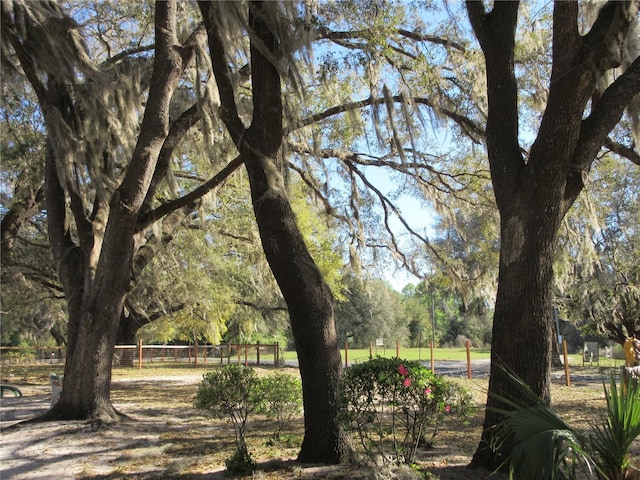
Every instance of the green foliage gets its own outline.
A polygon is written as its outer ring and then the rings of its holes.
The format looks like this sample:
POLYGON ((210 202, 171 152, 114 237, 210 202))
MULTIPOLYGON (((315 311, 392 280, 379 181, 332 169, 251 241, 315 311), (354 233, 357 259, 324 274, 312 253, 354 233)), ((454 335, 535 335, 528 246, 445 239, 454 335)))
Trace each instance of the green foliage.
POLYGON ((343 299, 343 286, 340 272, 343 266, 343 259, 335 228, 335 224, 330 217, 310 202, 304 191, 302 182, 292 182, 289 186, 289 190, 292 206, 295 212, 298 227, 304 237, 309 251, 336 299, 343 299))
POLYGON ((579 197, 568 213, 555 261, 557 297, 564 314, 584 329, 593 325, 605 336, 609 336, 622 344, 627 337, 640 332, 640 227, 640 210, 636 207, 640 201, 640 193, 637 186, 640 181, 640 169, 629 169, 626 162, 607 154, 599 162, 598 168, 591 172, 587 195, 579 197))
POLYGON ((237 365, 227 365, 204 375, 197 392, 195 406, 206 410, 219 418, 227 418, 233 423, 235 434, 236 448, 233 455, 226 462, 227 468, 231 471, 240 473, 253 471, 255 464, 246 444, 246 437, 248 418, 254 413, 261 413, 274 420, 276 424, 272 439, 279 440, 281 434, 290 424, 293 416, 300 413, 302 405, 302 385, 298 378, 282 373, 276 373, 265 377, 259 378, 254 370, 237 365))
POLYGON ((225 465, 228 470, 240 474, 251 473, 254 470, 256 463, 245 444, 237 447, 232 456, 225 460, 225 465))
POLYGON ((464 418, 469 412, 471 399, 469 393, 457 384, 437 376, 417 362, 412 362, 396 358, 390 359, 378 357, 362 364, 354 365, 343 373, 341 391, 341 410, 340 419, 346 430, 354 433, 366 456, 375 463, 401 463, 412 464, 419 444, 424 437, 428 428, 433 428, 430 444, 437 433, 444 415, 457 414, 464 418))
POLYGON ((347 340, 350 346, 356 348, 366 348, 374 338, 384 338, 386 343, 390 345, 398 341, 406 345, 409 336, 407 319, 404 315, 400 294, 396 292, 384 281, 377 279, 362 279, 352 275, 347 275, 344 279, 346 289, 345 300, 335 303, 336 324, 341 346, 347 340))
POLYGON ((227 466, 230 470, 240 472, 253 470, 254 464, 246 444, 246 428, 249 415, 255 411, 260 401, 257 375, 254 370, 237 365, 228 365, 220 369, 205 374, 198 388, 195 402, 195 406, 209 411, 219 418, 228 418, 234 426, 236 449, 233 456, 227 461, 227 466))
POLYGON ((279 440, 283 431, 290 426, 292 418, 302 411, 302 384, 300 379, 284 373, 275 373, 260 379, 259 386, 261 402, 258 406, 257 411, 276 421, 276 428, 273 434, 274 439, 279 440))
POLYGON ((578 471, 590 478, 596 477, 611 480, 623 480, 629 476, 631 469, 629 449, 632 443, 640 434, 640 390, 638 382, 632 381, 625 388, 619 389, 612 375, 609 388, 604 387, 607 404, 607 416, 601 423, 592 423, 592 435, 582 434, 567 424, 520 379, 512 373, 508 374, 525 401, 511 399, 492 393, 505 407, 494 409, 507 418, 498 428, 500 441, 493 447, 500 451, 506 442, 515 442, 508 459, 511 478, 521 480, 533 479, 578 478, 578 471))

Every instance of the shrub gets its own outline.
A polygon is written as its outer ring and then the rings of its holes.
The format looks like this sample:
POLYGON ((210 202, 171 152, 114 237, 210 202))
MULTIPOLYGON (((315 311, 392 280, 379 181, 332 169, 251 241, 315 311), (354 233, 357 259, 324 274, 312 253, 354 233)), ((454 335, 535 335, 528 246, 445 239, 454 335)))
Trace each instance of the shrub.
POLYGON ((510 477, 522 480, 546 478, 577 478, 580 469, 583 477, 616 480, 635 478, 629 450, 632 443, 640 434, 640 385, 633 380, 619 389, 612 375, 609 387, 603 386, 607 405, 606 416, 599 422, 592 423, 592 433, 584 435, 568 425, 515 374, 507 370, 511 379, 518 387, 522 397, 528 400, 528 405, 497 395, 493 396, 504 404, 504 409, 494 409, 505 416, 507 420, 501 425, 503 441, 516 441, 509 458, 510 477))
POLYGON ((343 373, 341 388, 341 421, 345 429, 354 433, 359 444, 368 458, 377 464, 400 463, 412 464, 420 441, 426 434, 429 427, 433 428, 430 443, 436 435, 443 416, 453 414, 468 415, 472 398, 463 388, 452 382, 437 376, 417 362, 379 357, 351 367, 343 373))
POLYGON ((255 463, 248 449, 246 442, 247 427, 249 416, 254 413, 262 413, 276 421, 276 427, 273 435, 273 439, 279 439, 283 430, 288 427, 293 416, 301 411, 302 401, 302 387, 299 379, 286 374, 276 373, 259 379, 253 369, 235 365, 228 365, 204 375, 197 392, 195 406, 207 410, 217 417, 229 419, 234 427, 236 448, 233 454, 225 463, 230 471, 241 473, 249 472, 254 469, 255 463))
POLYGON ((299 414, 302 409, 302 385, 300 379, 284 373, 276 373, 260 379, 259 385, 261 401, 257 411, 266 415, 267 417, 275 420, 276 426, 273 436, 274 440, 279 440, 282 432, 290 426, 293 416, 299 414))
POLYGON ((249 415, 255 411, 260 403, 259 390, 258 386, 259 380, 254 370, 237 365, 228 365, 220 369, 205 374, 198 388, 195 402, 195 406, 209 411, 219 418, 228 418, 234 426, 236 449, 233 455, 226 463, 228 469, 237 472, 244 472, 253 470, 255 464, 248 450, 246 443, 246 428, 249 415))

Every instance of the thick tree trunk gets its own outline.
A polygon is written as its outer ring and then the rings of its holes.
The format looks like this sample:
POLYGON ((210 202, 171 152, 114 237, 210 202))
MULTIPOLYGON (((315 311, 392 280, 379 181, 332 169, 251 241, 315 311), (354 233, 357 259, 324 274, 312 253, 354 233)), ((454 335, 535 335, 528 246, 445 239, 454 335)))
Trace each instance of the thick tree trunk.
POLYGON ((52 149, 48 148, 46 166, 46 193, 50 242, 53 254, 58 263, 58 276, 63 286, 67 303, 68 325, 67 334, 68 342, 65 369, 65 377, 62 394, 55 407, 39 419, 42 420, 65 419, 78 419, 99 420, 107 422, 113 421, 119 417, 110 401, 110 385, 112 344, 115 340, 115 333, 109 332, 109 319, 102 315, 89 312, 84 305, 89 263, 82 249, 73 243, 68 232, 65 228, 65 196, 58 176, 55 157, 52 149))
POLYGON ((82 341, 76 343, 75 348, 67 354, 62 394, 55 406, 45 415, 45 419, 78 419, 112 423, 119 420, 121 416, 114 408, 110 400, 111 375, 112 361, 118 322, 115 307, 103 313, 86 311, 80 321, 79 335, 82 341))
POLYGON ((527 400, 512 381, 506 368, 522 379, 535 392, 546 401, 550 401, 550 383, 551 343, 553 335, 552 300, 551 290, 553 277, 552 265, 555 241, 560 219, 549 214, 550 210, 543 204, 538 204, 538 208, 529 208, 526 213, 504 215, 502 220, 499 280, 494 316, 489 391, 481 441, 470 466, 494 468, 502 467, 514 444, 507 441, 496 448, 501 438, 495 436, 496 427, 504 418, 492 409, 505 407, 494 395, 498 395, 523 402, 527 400))

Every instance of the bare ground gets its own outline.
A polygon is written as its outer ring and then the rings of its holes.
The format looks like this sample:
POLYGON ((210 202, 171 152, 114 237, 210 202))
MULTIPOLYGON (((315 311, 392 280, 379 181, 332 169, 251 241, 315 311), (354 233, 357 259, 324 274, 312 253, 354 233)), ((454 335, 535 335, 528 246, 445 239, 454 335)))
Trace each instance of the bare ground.
MULTIPOLYGON (((210 418, 193 408, 193 399, 202 374, 184 370, 178 375, 155 375, 151 372, 141 379, 136 371, 121 373, 114 378, 112 396, 115 407, 130 416, 131 420, 107 427, 96 428, 90 424, 79 422, 56 422, 24 424, 18 422, 47 411, 50 399, 50 390, 47 384, 21 386, 24 397, 3 397, 0 409, 0 479, 57 479, 227 479, 223 461, 233 453, 233 430, 228 423, 210 418)), ((343 479, 362 480, 374 478, 373 473, 363 467, 351 466, 298 465, 294 460, 302 437, 302 419, 298 419, 294 428, 279 443, 270 442, 269 423, 257 418, 249 427, 249 448, 258 462, 258 472, 241 479, 343 479)), ((504 475, 466 469, 479 439, 487 380, 463 380, 471 390, 478 410, 468 425, 447 424, 438 436, 436 448, 420 450, 416 463, 434 480, 491 479, 502 480, 504 475)), ((587 428, 588 422, 604 412, 604 399, 601 387, 597 384, 577 387, 554 386, 554 405, 561 416, 580 428, 587 428)), ((403 478, 398 474, 387 478, 403 478)), ((640 449, 636 440, 635 453, 640 449)))

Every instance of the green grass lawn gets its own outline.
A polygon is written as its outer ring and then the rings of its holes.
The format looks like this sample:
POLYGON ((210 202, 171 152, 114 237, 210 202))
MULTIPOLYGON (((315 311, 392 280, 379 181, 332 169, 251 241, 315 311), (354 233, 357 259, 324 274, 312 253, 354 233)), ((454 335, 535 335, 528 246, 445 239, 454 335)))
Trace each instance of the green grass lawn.
MULTIPOLYGON (((434 351, 435 360, 443 360, 466 361, 466 348, 436 348, 434 351)), ((408 360, 413 360, 430 361, 431 357, 431 353, 429 348, 406 348, 400 347, 399 352, 399 357, 408 360)), ((349 363, 356 362, 363 362, 368 360, 370 354, 369 349, 349 349, 347 353, 349 363)), ((374 357, 377 356, 391 358, 396 356, 396 348, 379 348, 373 348, 372 353, 374 357)), ((472 349, 470 350, 471 360, 490 359, 490 349, 472 349)), ((297 360, 296 351, 288 351, 283 354, 284 360, 297 360)), ((341 348, 341 355, 344 362, 345 357, 345 350, 341 348)))
MULTIPOLYGON (((442 361, 466 361, 467 355, 465 348, 434 348, 434 354, 435 360, 442 361)), ((408 360, 419 360, 428 362, 431 358, 430 348, 406 348, 400 347, 399 353, 399 357, 408 360)), ((349 363, 357 362, 360 363, 369 360, 369 349, 349 349, 347 353, 349 363)), ((623 360, 611 358, 600 357, 599 363, 585 363, 584 366, 589 367, 619 367, 623 365, 623 360)), ((471 348, 470 353, 470 357, 472 361, 477 360, 490 359, 490 348, 471 348)), ((373 348, 373 357, 378 356, 391 358, 396 356, 396 350, 394 346, 393 348, 373 348)), ((568 354, 570 366, 577 367, 583 367, 582 354, 568 354)), ((287 351, 282 355, 285 360, 296 360, 296 351, 287 351)), ((345 357, 345 350, 341 348, 341 355, 344 362, 345 357)))

